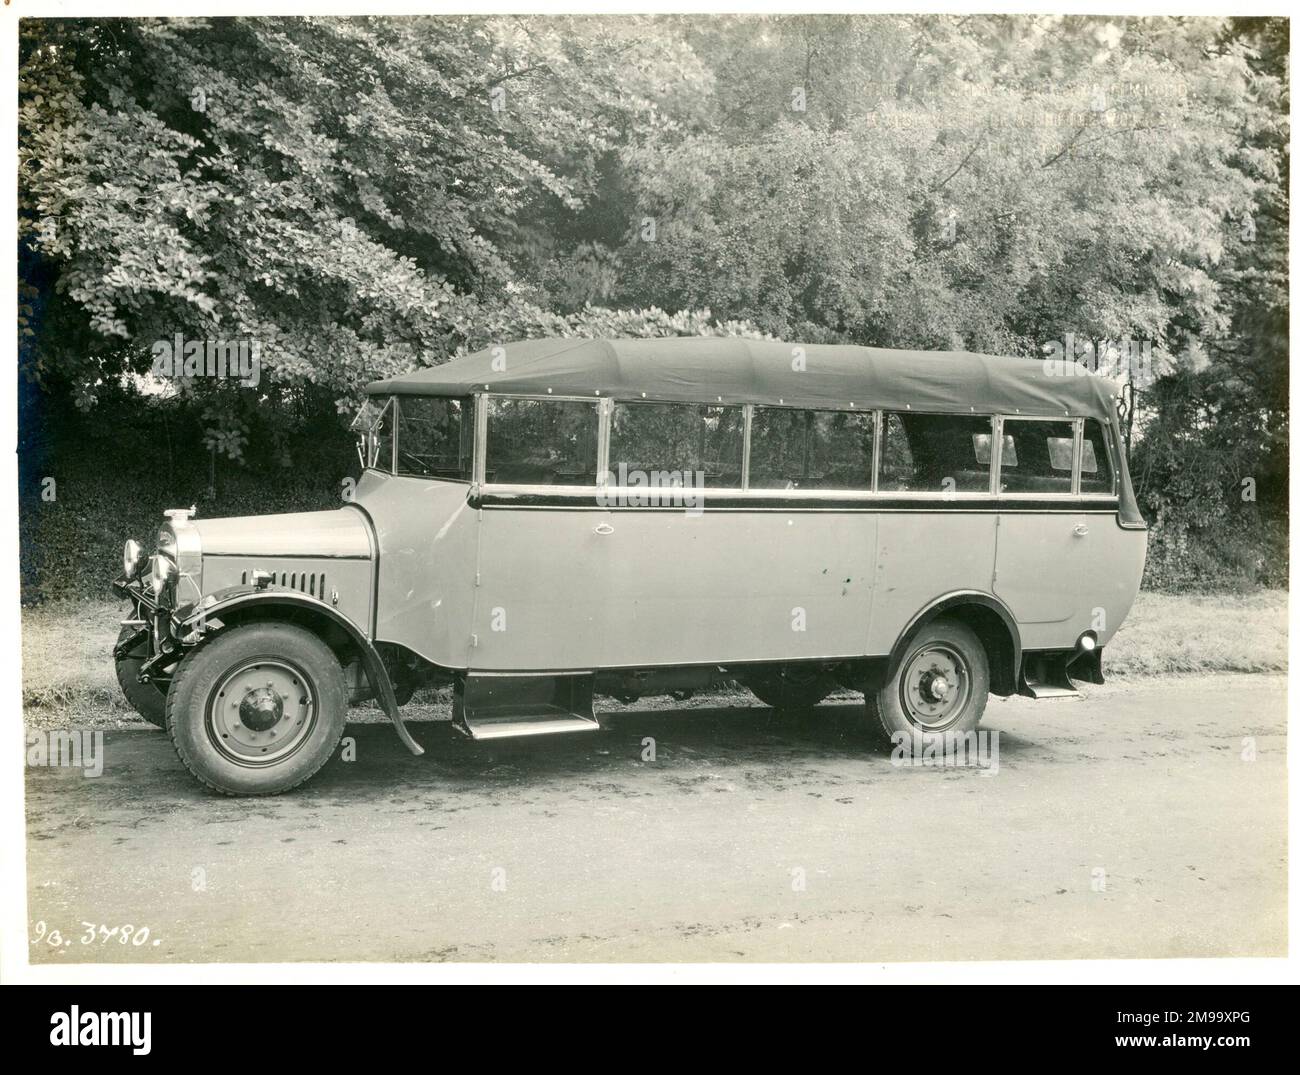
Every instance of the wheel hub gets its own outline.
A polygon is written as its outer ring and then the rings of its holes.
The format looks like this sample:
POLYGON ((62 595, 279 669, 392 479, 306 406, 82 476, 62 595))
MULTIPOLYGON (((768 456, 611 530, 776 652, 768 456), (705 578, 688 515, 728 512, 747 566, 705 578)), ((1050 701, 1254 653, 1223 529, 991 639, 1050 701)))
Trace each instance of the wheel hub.
POLYGON ((268 686, 248 690, 238 704, 239 717, 243 725, 256 732, 266 731, 273 727, 283 718, 284 708, 283 700, 269 683, 268 686))
POLYGON ((931 670, 923 675, 920 686, 922 695, 931 703, 943 701, 949 693, 950 689, 948 681, 942 673, 931 670))
POLYGON ((933 644, 917 651, 908 661, 900 681, 900 692, 905 712, 913 723, 928 731, 938 731, 959 721, 971 692, 969 668, 963 655, 947 645, 933 644))
POLYGON ((278 658, 260 658, 237 665, 217 681, 210 694, 207 709, 207 731, 210 742, 229 759, 243 765, 258 766, 281 760, 300 746, 308 737, 316 718, 316 697, 310 680, 297 666, 278 658))

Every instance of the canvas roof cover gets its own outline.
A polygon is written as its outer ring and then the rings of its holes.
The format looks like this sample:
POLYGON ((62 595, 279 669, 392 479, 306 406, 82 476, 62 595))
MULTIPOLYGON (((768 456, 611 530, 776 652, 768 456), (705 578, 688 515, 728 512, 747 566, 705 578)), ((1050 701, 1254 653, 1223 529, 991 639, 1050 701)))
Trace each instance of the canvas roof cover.
MULTIPOLYGON (((897 350, 847 345, 803 344, 733 337, 675 337, 647 339, 538 339, 500 345, 439 365, 366 385, 369 394, 462 396, 478 392, 732 404, 749 403, 812 408, 873 408, 940 412, 1097 418, 1115 431, 1119 386, 1076 365, 954 351, 897 350)), ((1117 452, 1119 516, 1125 526, 1145 527, 1136 502, 1123 450, 1117 452)))
POLYGON ((481 391, 522 394, 592 396, 669 401, 776 404, 813 408, 856 407, 930 411, 1110 417, 1118 386, 1075 365, 1067 375, 1062 364, 957 351, 896 350, 846 345, 801 344, 730 337, 678 337, 649 339, 539 339, 506 344, 439 365, 367 385, 369 394, 464 395, 481 391))

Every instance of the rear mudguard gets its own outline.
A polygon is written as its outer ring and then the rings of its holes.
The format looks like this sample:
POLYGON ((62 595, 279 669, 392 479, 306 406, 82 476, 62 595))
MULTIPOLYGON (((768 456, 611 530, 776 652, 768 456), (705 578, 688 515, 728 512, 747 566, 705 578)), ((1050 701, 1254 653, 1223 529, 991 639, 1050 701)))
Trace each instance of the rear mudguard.
POLYGON ((404 745, 417 757, 425 752, 405 727, 391 680, 381 656, 367 637, 353 622, 325 602, 296 591, 272 588, 235 587, 212 594, 201 606, 183 610, 176 620, 175 633, 187 646, 220 629, 222 616, 255 608, 260 610, 280 608, 322 616, 345 632, 360 654, 363 668, 376 697, 404 745))

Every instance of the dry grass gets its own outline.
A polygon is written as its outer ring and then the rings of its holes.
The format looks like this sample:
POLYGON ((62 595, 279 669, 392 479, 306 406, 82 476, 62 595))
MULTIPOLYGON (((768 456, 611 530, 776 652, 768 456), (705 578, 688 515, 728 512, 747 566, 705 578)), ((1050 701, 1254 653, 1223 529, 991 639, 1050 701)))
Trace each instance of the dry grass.
MULTIPOLYGON (((1287 666, 1287 592, 1266 590, 1242 594, 1188 595, 1140 594, 1133 610, 1115 639, 1106 648, 1105 669, 1115 679, 1138 675, 1285 671, 1287 666)), ((57 602, 22 610, 23 699, 26 720, 30 726, 140 724, 140 720, 119 693, 110 655, 126 605, 110 602, 57 602)), ((446 705, 418 705, 412 715, 415 719, 445 717, 446 705)), ((746 692, 733 692, 724 701, 749 698, 746 692)), ((707 704, 720 704, 712 695, 707 704)), ((365 719, 365 710, 352 715, 365 719)))
POLYGON ((1122 676, 1145 674, 1246 672, 1279 672, 1287 670, 1288 594, 1282 590, 1264 590, 1238 594, 1178 595, 1140 593, 1132 612, 1105 651, 1104 665, 1107 675, 1122 676))
POLYGON ((77 717, 89 712, 102 719, 116 717, 133 723, 139 720, 122 695, 115 678, 111 652, 129 607, 123 602, 101 601, 60 601, 22 610, 22 674, 24 710, 30 722, 33 709, 71 712, 77 717))

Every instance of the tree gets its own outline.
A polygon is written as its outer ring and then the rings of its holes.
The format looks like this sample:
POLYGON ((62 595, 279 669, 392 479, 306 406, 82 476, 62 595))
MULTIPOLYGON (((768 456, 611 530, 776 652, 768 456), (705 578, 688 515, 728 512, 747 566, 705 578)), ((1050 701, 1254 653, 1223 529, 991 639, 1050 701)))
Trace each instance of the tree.
POLYGON ((523 222, 549 204, 578 212, 592 184, 597 159, 703 76, 691 58, 639 32, 636 20, 392 19, 24 20, 20 82, 20 259, 24 322, 20 324, 23 371, 89 407, 125 375, 149 372, 154 341, 232 339, 258 342, 262 381, 251 393, 226 382, 195 380, 179 387, 204 406, 212 438, 237 459, 248 429, 271 410, 305 406, 310 413, 350 401, 366 381, 444 359, 492 324, 515 325, 546 318, 514 276, 509 253, 523 222))
POLYGON ((1134 337, 1180 353, 1188 336, 1220 336, 1232 318, 1215 271, 1233 229, 1277 168, 1264 154, 1243 160, 1240 130, 1264 121, 1271 109, 1239 45, 1218 43, 1223 24, 1214 20, 918 18, 859 21, 797 18, 742 22, 730 41, 743 40, 747 61, 732 68, 723 44, 700 45, 720 78, 711 111, 689 131, 654 132, 621 153, 636 202, 609 246, 617 251, 615 305, 635 294, 669 307, 708 305, 722 316, 753 319, 774 333, 899 346, 959 346, 1029 355, 1053 340, 1134 337), (655 221, 655 240, 647 243, 636 229, 642 218, 655 221))

